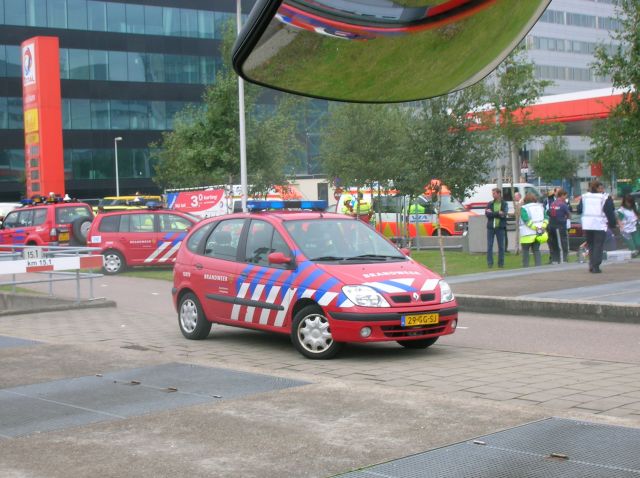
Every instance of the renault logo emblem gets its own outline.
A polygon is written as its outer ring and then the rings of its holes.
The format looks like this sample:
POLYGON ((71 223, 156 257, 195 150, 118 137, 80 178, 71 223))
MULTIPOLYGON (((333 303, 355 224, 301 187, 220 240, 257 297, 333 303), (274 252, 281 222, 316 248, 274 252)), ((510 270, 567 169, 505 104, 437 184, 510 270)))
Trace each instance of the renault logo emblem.
POLYGON ((413 299, 416 301, 420 300, 419 299, 419 294, 415 292, 413 294, 413 299))

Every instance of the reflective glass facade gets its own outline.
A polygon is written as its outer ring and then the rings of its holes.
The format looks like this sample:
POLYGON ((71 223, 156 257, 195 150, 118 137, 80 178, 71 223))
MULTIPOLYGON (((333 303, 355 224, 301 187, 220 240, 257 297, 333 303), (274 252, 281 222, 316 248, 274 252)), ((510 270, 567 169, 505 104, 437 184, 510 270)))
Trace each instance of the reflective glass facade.
MULTIPOLYGON (((20 43, 34 36, 57 36, 60 41, 60 63, 66 191, 79 198, 99 197, 115 193, 114 137, 124 138, 118 144, 118 167, 121 192, 158 192, 158 187, 152 182, 153 166, 150 161, 150 144, 159 140, 163 131, 172 130, 175 113, 189 104, 199 104, 205 87, 213 81, 221 62, 219 48, 225 24, 236 19, 236 0, 118 0, 108 1, 86 0, 0 0, 0 201, 18 199, 23 192, 24 158, 20 43)), ((243 0, 243 13, 247 13, 255 1, 243 0)))

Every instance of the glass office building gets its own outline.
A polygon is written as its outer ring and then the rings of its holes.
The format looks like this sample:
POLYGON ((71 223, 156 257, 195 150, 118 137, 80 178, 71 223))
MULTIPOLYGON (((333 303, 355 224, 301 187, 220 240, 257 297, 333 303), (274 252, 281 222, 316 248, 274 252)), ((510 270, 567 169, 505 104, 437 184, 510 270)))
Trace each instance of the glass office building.
MULTIPOLYGON (((114 138, 123 137, 118 143, 119 180, 121 192, 157 192, 158 188, 151 179, 153 166, 150 162, 149 144, 160 139, 162 131, 171 130, 174 114, 190 103, 199 103, 205 86, 213 81, 220 64, 219 48, 224 24, 235 20, 236 0, 137 0, 133 1, 63 0, 0 0, 0 201, 18 199, 24 190, 24 148, 20 43, 33 36, 57 36, 60 42, 60 66, 63 114, 64 159, 67 191, 74 196, 87 198, 115 194, 114 138)), ((248 1, 242 11, 248 11, 254 2, 248 1)))
MULTIPOLYGON (((590 65, 595 61, 594 53, 596 46, 603 45, 611 51, 612 40, 610 33, 619 27, 619 23, 614 0, 553 0, 543 15, 525 39, 528 56, 535 65, 535 74, 537 78, 554 82, 546 89, 545 95, 565 94, 580 91, 612 87, 611 78, 597 76, 590 65)), ((570 154, 579 159, 581 165, 571 185, 565 183, 565 187, 572 187, 575 194, 579 194, 579 183, 583 188, 591 176, 589 150, 591 146, 589 138, 585 136, 588 132, 589 125, 583 124, 571 125, 566 137, 570 154)), ((535 155, 542 147, 542 143, 534 143, 530 145, 530 154, 535 155)), ((527 179, 536 181, 535 173, 527 179)))
POLYGON ((597 76, 590 66, 594 59, 595 47, 600 44, 607 45, 611 44, 610 31, 619 28, 614 0, 553 0, 538 22, 527 36, 525 41, 529 57, 535 65, 537 78, 555 82, 545 91, 546 95, 568 93, 577 91, 611 87, 610 79, 597 76))

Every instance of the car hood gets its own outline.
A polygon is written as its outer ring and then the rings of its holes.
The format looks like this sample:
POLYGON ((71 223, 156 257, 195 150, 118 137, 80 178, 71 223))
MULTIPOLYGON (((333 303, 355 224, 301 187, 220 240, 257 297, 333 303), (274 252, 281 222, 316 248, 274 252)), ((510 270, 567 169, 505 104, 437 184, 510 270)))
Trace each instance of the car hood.
POLYGON ((440 214, 441 218, 445 217, 456 222, 468 222, 468 217, 474 215, 478 215, 475 213, 473 213, 466 211, 462 212, 443 212, 440 214))
POLYGON ((403 284, 409 289, 421 289, 425 280, 439 280, 440 276, 431 271, 422 265, 410 259, 405 261, 356 263, 357 264, 345 263, 316 263, 317 267, 324 272, 332 276, 345 285, 351 285, 367 283, 374 283, 385 282, 403 284))

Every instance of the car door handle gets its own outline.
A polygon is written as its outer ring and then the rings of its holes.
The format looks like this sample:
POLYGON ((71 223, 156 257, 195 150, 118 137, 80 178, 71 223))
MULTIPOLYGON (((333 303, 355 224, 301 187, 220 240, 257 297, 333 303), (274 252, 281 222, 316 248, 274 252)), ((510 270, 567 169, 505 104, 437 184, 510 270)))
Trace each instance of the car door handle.
POLYGON ((203 265, 199 263, 197 263, 196 262, 195 267, 197 270, 201 270, 203 269, 203 265))

